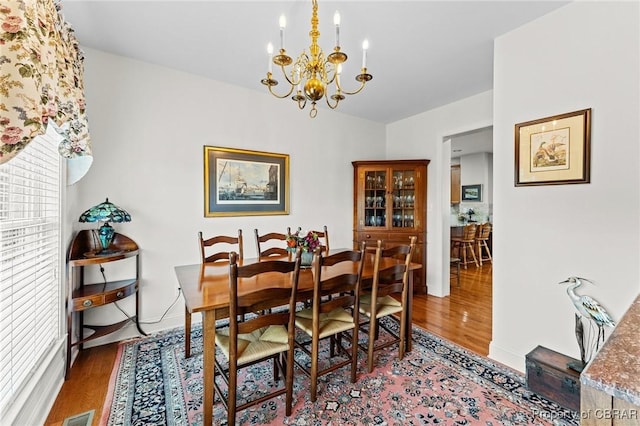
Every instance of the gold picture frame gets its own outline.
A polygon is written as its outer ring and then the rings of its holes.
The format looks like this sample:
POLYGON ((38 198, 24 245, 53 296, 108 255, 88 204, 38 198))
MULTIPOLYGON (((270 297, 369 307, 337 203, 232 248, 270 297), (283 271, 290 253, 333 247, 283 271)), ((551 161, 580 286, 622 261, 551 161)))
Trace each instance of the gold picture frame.
POLYGON ((591 108, 553 116, 517 124, 515 126, 515 186, 552 185, 590 183, 590 132, 591 108))
POLYGON ((282 215, 289 214, 289 155, 257 151, 209 146, 204 146, 204 181, 205 217, 267 215, 282 215))

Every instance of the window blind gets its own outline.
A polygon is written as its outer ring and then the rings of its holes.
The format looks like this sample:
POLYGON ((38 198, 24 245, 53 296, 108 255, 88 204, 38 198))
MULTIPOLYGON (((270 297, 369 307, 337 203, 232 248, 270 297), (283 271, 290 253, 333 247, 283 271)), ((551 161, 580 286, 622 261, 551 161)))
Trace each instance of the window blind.
POLYGON ((38 136, 17 156, 10 161, 0 166, 0 413, 6 409, 59 337, 61 316, 59 263, 60 259, 60 198, 61 160, 55 143, 45 136, 38 136))

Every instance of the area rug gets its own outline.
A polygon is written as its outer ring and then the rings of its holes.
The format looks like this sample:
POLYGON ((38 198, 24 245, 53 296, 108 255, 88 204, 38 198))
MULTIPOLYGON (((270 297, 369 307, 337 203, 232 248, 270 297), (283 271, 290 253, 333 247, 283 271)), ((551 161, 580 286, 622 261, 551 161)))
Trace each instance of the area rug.
MULTIPOLYGON (((413 331, 413 350, 400 360, 395 346, 375 353, 377 365, 372 373, 367 374, 365 353, 361 353, 357 383, 351 384, 347 367, 321 377, 318 386, 318 400, 313 404, 309 399, 309 380, 301 371, 295 370, 293 415, 285 418, 284 395, 238 413, 236 419, 238 425, 490 425, 579 425, 579 415, 529 391, 522 374, 464 349, 414 326, 413 331)), ((122 343, 119 350, 101 420, 101 425, 176 425, 193 426, 202 424, 202 331, 200 327, 193 327, 192 357, 184 359, 184 334, 181 328, 122 343)), ((250 398, 272 384, 272 370, 270 364, 259 364, 243 370, 238 391, 238 398, 250 398)), ((221 403, 214 403, 214 423, 226 425, 226 413, 221 403)), ((388 327, 394 327, 395 322, 388 320, 388 327)), ((305 357, 302 352, 295 357, 305 357)))

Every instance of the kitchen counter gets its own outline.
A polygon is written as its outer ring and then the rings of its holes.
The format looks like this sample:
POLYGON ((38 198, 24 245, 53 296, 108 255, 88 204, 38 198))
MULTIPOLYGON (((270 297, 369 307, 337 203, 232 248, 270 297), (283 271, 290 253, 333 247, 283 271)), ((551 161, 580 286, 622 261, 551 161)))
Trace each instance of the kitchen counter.
MULTIPOLYGON (((451 230, 450 231, 450 235, 453 237, 458 237, 462 235, 462 231, 465 225, 469 224, 469 222, 461 222, 463 221, 454 222, 452 221, 450 226, 451 230)), ((476 222, 470 222, 472 223, 476 223, 474 224, 479 225, 483 223, 487 223, 484 221, 478 221, 476 222)))
POLYGON ((622 318, 607 341, 581 374, 581 381, 583 392, 581 392, 581 411, 583 415, 582 425, 619 424, 636 424, 640 418, 640 342, 638 330, 640 326, 640 296, 638 296, 622 318), (633 423, 619 422, 611 423, 611 419, 599 419, 597 415, 598 411, 610 410, 612 416, 617 416, 624 420, 625 415, 633 423), (608 420, 609 423, 600 423, 600 420, 608 420))
POLYGON ((462 227, 470 223, 480 224, 488 222, 486 220, 480 221, 482 220, 474 220, 471 222, 467 221, 453 220, 452 219, 450 227, 462 227))
POLYGON ((640 342, 638 329, 640 325, 640 296, 638 296, 616 327, 607 341, 581 375, 581 383, 599 390, 603 391, 612 396, 640 406, 640 342))

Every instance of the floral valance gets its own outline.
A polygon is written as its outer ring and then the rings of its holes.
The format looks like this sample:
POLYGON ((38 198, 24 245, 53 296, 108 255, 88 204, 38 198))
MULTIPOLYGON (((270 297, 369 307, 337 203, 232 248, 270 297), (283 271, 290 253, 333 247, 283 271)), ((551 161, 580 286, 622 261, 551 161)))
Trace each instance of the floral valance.
POLYGON ((68 160, 81 160, 68 162, 71 168, 81 167, 82 171, 73 173, 76 181, 87 171, 91 163, 91 150, 83 87, 83 56, 72 29, 61 14, 61 5, 53 0, 3 0, 0 7, 0 164, 8 161, 20 152, 34 137, 47 133, 53 129, 59 137, 59 153, 68 160))

